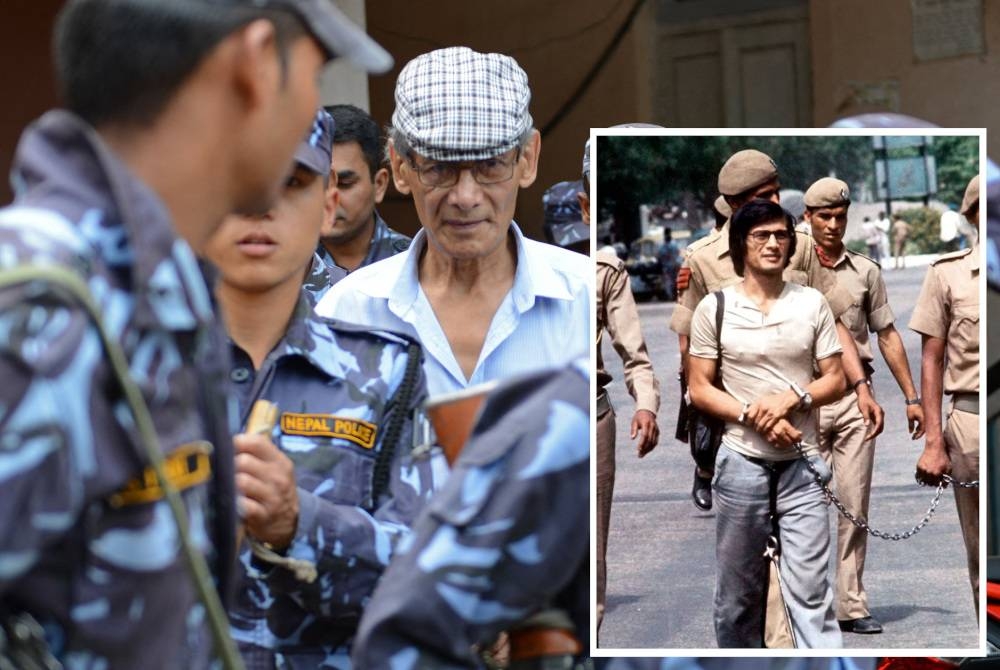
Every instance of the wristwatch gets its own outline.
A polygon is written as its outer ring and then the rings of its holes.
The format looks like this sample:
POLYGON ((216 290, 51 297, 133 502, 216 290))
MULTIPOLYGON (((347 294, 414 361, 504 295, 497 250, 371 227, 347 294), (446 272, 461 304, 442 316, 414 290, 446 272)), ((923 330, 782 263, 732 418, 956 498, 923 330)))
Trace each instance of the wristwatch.
POLYGON ((811 410, 813 399, 811 395, 808 391, 803 391, 803 393, 800 397, 797 409, 801 411, 807 411, 811 410))
POLYGON ((737 422, 741 425, 746 425, 747 413, 751 403, 743 402, 741 412, 737 418, 737 422))
POLYGON ((905 405, 910 406, 916 405, 920 405, 921 403, 921 399, 918 395, 917 397, 910 399, 909 398, 905 400, 905 405))

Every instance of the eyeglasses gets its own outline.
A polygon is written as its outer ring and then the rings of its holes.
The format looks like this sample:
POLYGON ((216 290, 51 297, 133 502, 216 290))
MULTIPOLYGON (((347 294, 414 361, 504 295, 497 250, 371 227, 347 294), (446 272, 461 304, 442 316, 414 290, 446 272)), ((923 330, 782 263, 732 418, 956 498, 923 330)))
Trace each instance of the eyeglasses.
POLYGON ((520 149, 517 149, 512 157, 496 157, 474 161, 460 162, 428 162, 419 166, 411 156, 409 163, 424 186, 439 188, 447 188, 453 186, 458 182, 461 172, 466 169, 470 170, 475 181, 481 185, 487 185, 505 182, 513 177, 514 167, 520 157, 520 149))
POLYGON ((762 245, 768 242, 773 235, 775 239, 779 244, 787 243, 791 237, 791 233, 785 229, 780 230, 765 231, 761 230, 748 232, 748 237, 754 241, 757 245, 762 245))

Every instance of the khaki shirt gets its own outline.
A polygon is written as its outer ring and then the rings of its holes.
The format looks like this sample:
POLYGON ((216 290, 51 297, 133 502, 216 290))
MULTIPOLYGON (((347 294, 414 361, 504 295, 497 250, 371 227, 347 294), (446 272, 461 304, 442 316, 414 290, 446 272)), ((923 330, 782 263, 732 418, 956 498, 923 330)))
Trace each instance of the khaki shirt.
POLYGON ((904 219, 896 219, 892 225, 892 233, 894 240, 906 239, 910 232, 910 226, 904 219))
POLYGON ((839 285, 844 288, 851 297, 851 302, 846 311, 840 318, 850 332, 857 346, 861 360, 869 362, 873 360, 873 353, 869 333, 875 333, 894 324, 894 315, 888 303, 885 285, 879 264, 866 256, 846 249, 833 267, 839 285))
MULTIPOLYGON (((751 403, 764 396, 786 391, 795 385, 803 389, 814 379, 814 362, 842 352, 828 303, 818 291, 787 281, 780 296, 765 315, 754 302, 731 286, 723 290, 725 304, 722 333, 722 382, 724 390, 739 401, 751 403)), ((799 457, 794 449, 779 449, 769 444, 763 435, 736 422, 727 422, 722 444, 744 455, 772 460, 785 460, 799 457)), ((697 306, 691 326, 690 356, 716 359, 716 295, 710 294, 697 306)), ((803 434, 802 443, 807 454, 817 448, 817 411, 795 411, 787 418, 803 434)))
POLYGON ((660 399, 659 384, 649 359, 627 273, 623 262, 613 253, 599 251, 596 256, 597 288, 597 365, 599 394, 612 378, 604 369, 602 353, 602 336, 605 329, 611 335, 613 346, 623 361, 625 382, 630 394, 636 401, 636 410, 649 410, 655 414, 659 410, 660 399))
MULTIPOLYGON (((681 293, 671 319, 670 327, 674 332, 684 335, 690 334, 692 314, 702 299, 713 291, 738 283, 742 279, 736 274, 729 252, 729 226, 728 222, 720 232, 702 246, 692 251, 685 261, 691 272, 688 288, 681 293)), ((785 280, 819 290, 828 301, 835 318, 840 318, 851 303, 850 295, 838 285, 834 273, 821 265, 813 247, 814 241, 810 235, 797 233, 796 250, 783 274, 785 280)))
POLYGON ((978 244, 972 248, 944 255, 929 267, 909 324, 911 329, 924 335, 946 339, 946 354, 944 378, 944 393, 979 392, 979 249, 978 244))

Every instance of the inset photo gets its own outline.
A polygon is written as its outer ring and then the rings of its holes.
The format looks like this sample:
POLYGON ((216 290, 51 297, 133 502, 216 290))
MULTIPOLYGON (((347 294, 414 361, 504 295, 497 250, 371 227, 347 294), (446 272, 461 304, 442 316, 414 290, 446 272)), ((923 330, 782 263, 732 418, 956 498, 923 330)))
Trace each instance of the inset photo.
POLYGON ((980 340, 985 337, 986 245, 978 242, 986 227, 985 131, 921 129, 714 131, 618 128, 596 131, 591 214, 597 240, 597 397, 593 540, 595 655, 714 655, 713 650, 845 650, 868 656, 981 657, 987 648, 980 563, 986 563, 986 468, 979 464, 986 423, 985 368, 979 366, 980 340), (984 210, 980 220, 981 172, 984 210))

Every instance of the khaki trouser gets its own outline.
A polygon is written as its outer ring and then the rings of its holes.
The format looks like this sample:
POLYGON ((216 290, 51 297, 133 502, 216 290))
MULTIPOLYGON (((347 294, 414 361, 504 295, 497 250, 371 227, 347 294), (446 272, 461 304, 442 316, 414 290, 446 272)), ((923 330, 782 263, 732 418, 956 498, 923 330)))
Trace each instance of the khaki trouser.
POLYGON ((615 415, 612 408, 603 414, 598 416, 596 433, 597 449, 596 474, 597 506, 597 625, 599 630, 602 622, 605 605, 606 579, 606 562, 607 541, 615 476, 615 415))
MULTIPOLYGON (((979 480, 979 451, 978 414, 951 409, 948 418, 944 433, 944 438, 952 468, 952 476, 959 481, 979 480)), ((977 613, 979 608, 979 528, 978 524, 979 512, 979 490, 975 488, 964 488, 954 487, 954 494, 966 550, 970 581, 977 613)))
MULTIPOLYGON (((863 439, 867 431, 863 416, 857 406, 857 395, 851 392, 840 400, 819 409, 819 445, 821 453, 833 472, 833 486, 835 493, 848 510, 857 517, 868 519, 874 458, 875 442, 863 439)), ((867 617, 870 613, 863 581, 868 534, 838 513, 836 580, 835 599, 837 618, 844 621, 867 617)))

